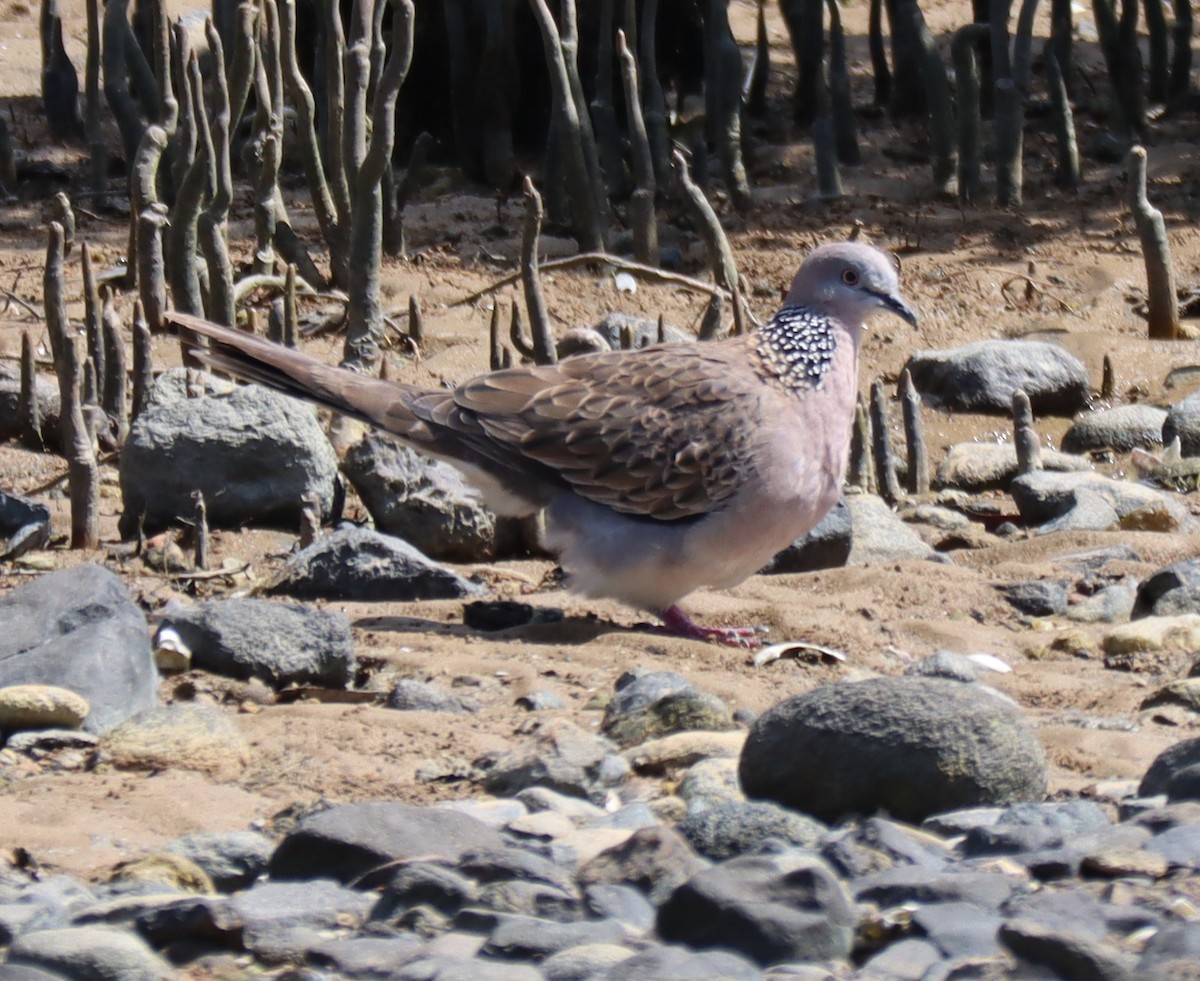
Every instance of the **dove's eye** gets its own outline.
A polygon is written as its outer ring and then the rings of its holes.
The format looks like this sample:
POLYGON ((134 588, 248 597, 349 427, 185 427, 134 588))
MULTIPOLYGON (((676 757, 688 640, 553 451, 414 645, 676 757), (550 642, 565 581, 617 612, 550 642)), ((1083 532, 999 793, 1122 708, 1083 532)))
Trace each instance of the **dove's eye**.
POLYGON ((841 276, 842 282, 849 286, 856 286, 859 281, 859 275, 854 269, 845 269, 841 276))

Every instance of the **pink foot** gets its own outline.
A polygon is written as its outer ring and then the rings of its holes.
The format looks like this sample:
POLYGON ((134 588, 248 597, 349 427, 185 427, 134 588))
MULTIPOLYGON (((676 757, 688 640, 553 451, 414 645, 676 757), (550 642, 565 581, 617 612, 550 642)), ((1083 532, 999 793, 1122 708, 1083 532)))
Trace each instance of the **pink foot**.
POLYGON ((757 635, 763 631, 756 627, 709 627, 695 623, 682 609, 673 604, 662 613, 661 617, 665 631, 671 635, 747 649, 754 649, 760 647, 762 642, 757 635))

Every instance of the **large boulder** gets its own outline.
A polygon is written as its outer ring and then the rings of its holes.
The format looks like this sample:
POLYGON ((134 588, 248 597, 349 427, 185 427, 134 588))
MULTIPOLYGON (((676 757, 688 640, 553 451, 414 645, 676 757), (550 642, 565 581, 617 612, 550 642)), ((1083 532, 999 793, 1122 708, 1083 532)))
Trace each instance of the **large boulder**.
POLYGON ((73 691, 85 698, 91 708, 82 728, 96 734, 103 734, 131 716, 156 706, 158 677, 153 660, 145 618, 114 574, 96 565, 85 565, 48 574, 0 598, 0 687, 15 685, 53 685, 73 691))
POLYGON ((1013 394, 1019 389, 1028 394, 1034 411, 1039 414, 1072 415, 1086 407, 1090 396, 1090 383, 1086 369, 1078 359, 1058 346, 1046 342, 1011 340, 984 340, 952 349, 922 351, 913 355, 905 365, 923 399, 933 405, 951 411, 1010 413, 1013 394))
POLYGON ((194 515, 193 492, 203 492, 210 526, 237 527, 249 524, 278 524, 297 527, 304 504, 311 500, 324 516, 330 514, 333 504, 338 461, 310 406, 257 386, 242 386, 230 394, 155 401, 134 422, 120 456, 120 481, 124 503, 119 529, 124 538, 135 534, 143 517, 146 531, 163 527, 194 515))
POLYGON ((770 799, 828 822, 883 811, 904 821, 919 821, 932 814, 958 808, 1040 798, 1046 789, 1045 757, 1032 728, 1012 702, 979 686, 936 677, 892 677, 829 685, 786 700, 763 714, 751 729, 740 759, 739 776, 747 797, 770 799))

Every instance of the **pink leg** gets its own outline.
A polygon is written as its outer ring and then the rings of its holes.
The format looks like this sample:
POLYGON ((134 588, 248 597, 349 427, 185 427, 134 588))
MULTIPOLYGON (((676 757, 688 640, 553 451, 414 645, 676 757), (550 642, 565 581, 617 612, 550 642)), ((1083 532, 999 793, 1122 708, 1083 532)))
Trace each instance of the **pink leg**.
POLYGON ((752 649, 762 646, 758 635, 761 629, 754 627, 708 627, 695 623, 682 609, 673 604, 660 615, 667 633, 681 637, 719 643, 728 646, 752 649))

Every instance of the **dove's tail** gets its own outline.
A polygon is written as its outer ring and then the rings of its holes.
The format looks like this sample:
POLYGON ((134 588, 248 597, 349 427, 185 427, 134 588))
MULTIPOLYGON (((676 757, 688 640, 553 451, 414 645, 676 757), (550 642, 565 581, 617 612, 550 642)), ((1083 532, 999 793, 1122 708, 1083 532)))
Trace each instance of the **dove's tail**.
POLYGON ((184 313, 170 310, 164 319, 177 327, 187 348, 201 362, 213 368, 295 397, 320 404, 379 427, 403 434, 409 421, 405 408, 406 396, 419 396, 423 390, 414 386, 367 377, 344 368, 330 366, 290 348, 184 313))

